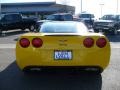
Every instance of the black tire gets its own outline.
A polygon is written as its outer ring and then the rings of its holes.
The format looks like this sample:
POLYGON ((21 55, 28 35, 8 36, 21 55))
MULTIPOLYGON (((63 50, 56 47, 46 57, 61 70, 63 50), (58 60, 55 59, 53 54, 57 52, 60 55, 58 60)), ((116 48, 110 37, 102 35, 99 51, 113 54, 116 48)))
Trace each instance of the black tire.
POLYGON ((25 73, 23 74, 32 74, 37 72, 41 72, 41 68, 37 68, 36 70, 36 67, 27 66, 29 67, 25 67, 22 71, 25 73), (38 69, 39 69, 39 70, 38 71, 38 69))
POLYGON ((98 29, 94 29, 94 32, 97 33, 100 31, 98 29))
POLYGON ((24 31, 27 29, 25 28, 20 29, 23 31, 24 31))
POLYGON ((97 68, 96 74, 100 74, 104 71, 103 70, 102 68, 97 68))
POLYGON ((94 74, 101 74, 103 71, 104 70, 100 67, 96 67, 92 68, 89 68, 87 71, 94 74))
POLYGON ((35 31, 35 25, 31 25, 29 28, 30 31, 33 32, 35 31))
POLYGON ((30 68, 29 67, 25 67, 22 71, 25 73, 23 74, 30 74, 31 72, 30 68))

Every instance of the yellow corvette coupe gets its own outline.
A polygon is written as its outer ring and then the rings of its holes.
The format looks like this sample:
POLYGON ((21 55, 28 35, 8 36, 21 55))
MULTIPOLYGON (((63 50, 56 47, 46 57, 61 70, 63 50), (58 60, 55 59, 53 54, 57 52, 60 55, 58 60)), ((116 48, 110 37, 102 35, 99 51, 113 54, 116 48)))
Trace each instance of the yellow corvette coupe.
POLYGON ((100 73, 108 66, 110 58, 110 44, 107 38, 103 35, 99 33, 97 33, 89 32, 88 28, 81 22, 69 21, 53 21, 42 24, 40 31, 37 33, 27 33, 22 35, 17 42, 16 47, 16 60, 17 64, 21 70, 22 69, 25 72, 29 70, 47 68, 58 68, 77 69, 77 70, 81 69, 98 72, 100 73))

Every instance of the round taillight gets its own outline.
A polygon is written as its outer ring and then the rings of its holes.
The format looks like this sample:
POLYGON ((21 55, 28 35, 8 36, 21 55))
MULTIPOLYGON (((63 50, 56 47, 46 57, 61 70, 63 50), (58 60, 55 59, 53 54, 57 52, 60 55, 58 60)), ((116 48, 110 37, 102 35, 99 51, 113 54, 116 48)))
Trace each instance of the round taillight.
POLYGON ((37 48, 41 47, 43 43, 43 41, 39 38, 34 38, 32 41, 32 45, 37 48))
POLYGON ((83 43, 85 47, 89 48, 93 46, 94 44, 94 40, 91 38, 87 38, 85 39, 84 39, 83 43))
POLYGON ((102 48, 106 46, 107 42, 105 38, 100 38, 96 41, 96 45, 100 48, 102 48))
POLYGON ((30 41, 26 38, 21 38, 19 42, 21 46, 21 47, 26 48, 30 45, 30 41))

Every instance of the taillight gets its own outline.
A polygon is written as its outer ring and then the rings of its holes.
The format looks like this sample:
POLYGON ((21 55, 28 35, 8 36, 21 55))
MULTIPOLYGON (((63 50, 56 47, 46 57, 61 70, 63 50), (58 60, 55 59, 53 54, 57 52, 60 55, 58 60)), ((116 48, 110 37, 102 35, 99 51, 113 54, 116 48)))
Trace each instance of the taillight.
POLYGON ((26 38, 21 38, 19 42, 21 46, 21 47, 26 48, 30 45, 30 41, 26 38))
POLYGON ((91 38, 87 38, 85 39, 84 39, 83 43, 85 47, 89 48, 93 46, 94 44, 94 40, 91 38))
POLYGON ((100 48, 102 48, 106 46, 107 42, 105 38, 100 38, 96 41, 96 45, 100 48))
POLYGON ((43 41, 39 38, 34 38, 32 41, 32 45, 37 48, 41 47, 43 43, 43 41))

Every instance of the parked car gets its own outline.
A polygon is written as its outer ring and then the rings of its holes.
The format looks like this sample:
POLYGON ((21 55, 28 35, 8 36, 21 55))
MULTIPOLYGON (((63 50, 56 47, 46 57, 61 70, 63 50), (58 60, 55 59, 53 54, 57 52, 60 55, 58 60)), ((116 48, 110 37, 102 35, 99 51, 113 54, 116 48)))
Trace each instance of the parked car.
POLYGON ((68 13, 58 13, 54 14, 48 15, 49 16, 45 19, 48 20, 61 21, 72 21, 73 19, 73 18, 72 14, 68 13))
POLYGON ((93 26, 95 16, 94 18, 94 14, 88 13, 81 13, 79 14, 78 15, 78 21, 83 21, 89 29, 90 28, 93 26))
POLYGON ((40 28, 42 24, 46 22, 55 21, 72 21, 73 19, 73 17, 71 13, 54 13, 56 14, 51 14, 46 17, 47 18, 43 20, 39 20, 38 23, 37 27, 38 25, 40 28))
POLYGON ((15 13, 13 14, 2 14, 0 17, 1 17, 0 20, 0 32, 5 31, 11 30, 14 29, 19 29, 24 30, 28 28, 30 31, 34 31, 34 30, 36 27, 36 23, 37 23, 36 19, 32 18, 23 18, 21 14, 15 13))
POLYGON ((104 69, 108 66, 110 58, 110 44, 108 40, 103 34, 97 33, 92 33, 88 32, 88 28, 82 23, 81 22, 69 21, 54 21, 50 22, 47 22, 42 24, 41 28, 38 33, 27 33, 22 35, 17 42, 16 47, 16 61, 19 68, 25 72, 29 71, 30 70, 38 70, 40 67, 40 70, 47 68, 47 69, 52 68, 52 69, 59 68, 75 69, 80 70, 80 69, 93 71, 101 73, 104 69))
POLYGON ((118 15, 105 15, 101 18, 99 19, 101 20, 97 20, 94 22, 94 26, 93 27, 95 32, 99 32, 100 31, 110 33, 116 35, 118 33, 118 29, 120 29, 120 17, 119 19, 120 16, 118 15))

